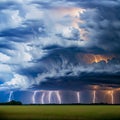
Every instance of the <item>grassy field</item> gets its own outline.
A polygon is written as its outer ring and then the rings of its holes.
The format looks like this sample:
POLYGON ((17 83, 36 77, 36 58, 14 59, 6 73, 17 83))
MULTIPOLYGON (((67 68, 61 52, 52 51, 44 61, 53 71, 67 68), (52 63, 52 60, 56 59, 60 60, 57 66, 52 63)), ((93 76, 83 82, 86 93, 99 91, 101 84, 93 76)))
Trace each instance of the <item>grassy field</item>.
POLYGON ((113 106, 115 105, 109 106, 110 105, 105 106, 93 105, 94 106, 82 105, 42 105, 40 106, 0 106, 0 120, 120 120, 120 106, 113 106))

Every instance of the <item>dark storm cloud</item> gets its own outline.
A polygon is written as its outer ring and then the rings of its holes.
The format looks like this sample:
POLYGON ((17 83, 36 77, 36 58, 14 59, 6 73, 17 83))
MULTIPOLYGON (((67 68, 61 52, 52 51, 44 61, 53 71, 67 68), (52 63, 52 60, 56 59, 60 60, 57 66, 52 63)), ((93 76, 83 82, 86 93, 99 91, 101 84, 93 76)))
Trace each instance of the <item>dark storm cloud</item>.
MULTIPOLYGON (((36 86, 35 84, 34 87, 40 89, 46 88, 44 89, 55 89, 70 90, 88 90, 86 89, 90 90, 90 86, 95 85, 103 86, 103 84, 106 88, 107 89, 109 87, 114 87, 118 86, 119 88, 120 83, 119 79, 120 77, 119 73, 110 75, 112 74, 103 73, 105 74, 101 73, 102 74, 98 73, 83 73, 79 76, 67 76, 56 78, 47 78, 47 82, 45 81, 41 82, 41 84, 36 86)), ((93 89, 92 87, 91 89, 93 89)))
POLYGON ((100 1, 96 0, 90 0, 92 1, 88 0, 74 0, 76 1, 72 0, 66 0, 66 1, 74 3, 76 6, 87 8, 94 8, 102 6, 110 7, 113 6, 119 6, 119 2, 120 2, 119 0, 104 0, 100 1))
POLYGON ((3 42, 1 40, 0 47, 2 49, 10 49, 11 50, 16 48, 8 42, 9 41, 3 42), (6 44, 6 42, 7 42, 7 43, 6 44))
MULTIPOLYGON (((94 89, 89 87, 92 85, 98 85, 106 87, 106 89, 109 87, 119 87, 120 83, 120 73, 119 68, 120 60, 118 59, 111 59, 107 65, 104 61, 98 63, 94 63, 90 65, 85 65, 77 63, 75 67, 75 64, 71 62, 74 67, 70 67, 70 65, 69 63, 65 65, 62 69, 62 67, 64 63, 55 63, 57 60, 56 61, 54 60, 54 65, 55 69, 54 70, 56 71, 56 75, 51 76, 52 72, 50 72, 54 69, 50 69, 50 71, 47 72, 48 68, 46 71, 46 76, 44 76, 44 80, 39 82, 41 83, 37 85, 32 85, 37 89, 44 89, 42 88, 49 89, 62 89, 75 90, 94 89), (61 66, 60 70, 58 67, 59 66, 61 66), (95 69, 91 71, 90 69, 95 69), (63 72, 63 74, 59 74, 63 72), (113 64, 114 62, 114 66, 113 64), (55 65, 59 65, 57 66, 55 65), (49 72, 49 74, 47 73, 49 72)), ((51 68, 52 68, 50 63, 49 66, 51 68)))
POLYGON ((5 2, 0 4, 0 9, 2 10, 3 9, 7 9, 9 7, 14 5, 14 2, 5 2))
MULTIPOLYGON (((114 58, 107 63, 104 61, 102 61, 98 63, 86 64, 83 59, 82 61, 82 56, 81 54, 81 59, 77 59, 76 57, 76 53, 75 55, 74 52, 64 50, 53 54, 53 53, 46 57, 36 63, 32 67, 24 69, 20 69, 18 70, 19 74, 29 76, 27 77, 32 78, 37 81, 38 84, 33 84, 34 89, 58 89, 74 89, 72 90, 79 89, 85 89, 87 86, 92 85, 105 85, 105 87, 111 87, 112 85, 119 86, 120 84, 119 78, 120 78, 119 74, 120 72, 119 68, 120 66, 120 59, 118 59, 114 58), (63 52, 64 54, 64 55, 62 54, 63 52)), ((88 89, 90 89, 89 86, 88 89)))
POLYGON ((80 15, 80 18, 86 23, 81 23, 79 24, 80 28, 84 28, 84 30, 88 32, 88 39, 90 39, 89 45, 94 46, 103 49, 107 52, 111 53, 118 54, 120 53, 120 46, 119 48, 120 40, 120 21, 120 14, 119 16, 120 8, 120 1, 118 0, 106 0, 100 1, 94 0, 88 1, 90 0, 81 1, 83 0, 68 0, 66 1, 74 3, 77 7, 81 7, 87 10, 86 11, 84 14, 80 15))
POLYGON ((20 27, 9 29, 4 30, 0 32, 0 37, 3 37, 10 40, 10 41, 21 42, 27 42, 30 38, 35 36, 36 37, 40 36, 44 36, 46 35, 45 30, 45 29, 44 25, 42 21, 34 21, 30 20, 32 21, 27 21, 24 23, 23 23, 21 27, 20 27))
POLYGON ((29 88, 36 87, 34 88, 45 89, 85 89, 86 86, 98 84, 100 85, 104 84, 107 86, 114 84, 119 86, 120 59, 120 18, 120 0, 104 0, 100 1, 96 0, 53 0, 48 0, 44 1, 40 0, 35 1, 31 0, 27 0, 23 2, 23 0, 19 0, 17 1, 13 0, 10 2, 1 2, 0 5, 0 46, 0 57, 3 58, 2 63, 5 58, 7 67, 10 67, 11 74, 12 78, 8 76, 5 82, 5 79, 0 82, 3 85, 10 87, 12 86, 12 89, 17 88, 29 88), (93 63, 89 64, 85 62, 83 58, 85 54, 104 55, 113 55, 118 58, 109 59, 108 63, 102 61, 98 63, 93 63), (86 10, 82 14, 78 12, 80 12, 81 8, 86 10), (82 38, 83 32, 87 37, 87 39, 82 38), (13 62, 15 64, 12 66, 13 62), (79 54, 79 57, 76 56, 79 54))
POLYGON ((120 1, 104 1, 99 2, 95 1, 95 3, 93 2, 89 5, 94 4, 95 6, 90 10, 86 11, 86 13, 81 15, 81 17, 84 21, 85 19, 85 24, 80 24, 80 27, 82 27, 88 32, 88 36, 90 39, 89 45, 90 43, 91 45, 92 46, 96 46, 105 50, 106 51, 113 53, 119 54, 120 52, 120 46, 119 48, 120 40, 120 34, 119 36, 120 30, 120 14, 119 16, 120 7, 119 3, 120 1), (112 3, 114 4, 111 4, 112 3))
POLYGON ((104 49, 100 48, 93 46, 95 47, 91 46, 93 47, 75 47, 77 46, 67 47, 67 48, 56 45, 50 45, 52 46, 47 46, 42 49, 50 51, 49 52, 49 54, 44 57, 43 58, 43 59, 47 57, 48 57, 52 58, 50 57, 55 55, 56 56, 57 55, 58 57, 59 54, 69 56, 70 54, 71 58, 70 58, 71 60, 73 55, 74 57, 77 53, 88 54, 88 53, 91 54, 93 53, 97 55, 97 54, 106 55, 111 53, 106 52, 104 49))
MULTIPOLYGON (((7 40, 5 36, 5 38, 3 37, 1 37, 0 42, 0 53, 6 54, 8 56, 12 56, 8 51, 16 50, 16 46, 14 46, 8 38, 7 40)), ((4 59, 2 57, 1 55, 1 59, 4 59)))
POLYGON ((13 9, 19 9, 17 8, 21 5, 13 1, 7 1, 9 2, 4 2, 0 3, 0 10, 13 9))
MULTIPOLYGON (((53 78, 46 77, 46 81, 41 81, 39 85, 34 85, 33 84, 34 88, 43 89, 43 88, 47 89, 51 88, 49 89, 62 89, 67 90, 65 89, 70 90, 88 90, 86 89, 90 90, 90 86, 95 85, 103 86, 104 84, 104 88, 105 86, 107 90, 108 87, 118 87, 120 86, 120 82, 119 78, 120 78, 119 72, 117 73, 112 74, 110 73, 102 73, 88 72, 90 73, 85 72, 81 72, 81 74, 76 76, 75 75, 73 76, 69 76, 69 72, 71 74, 69 71, 68 75, 64 75, 64 77, 55 77, 57 78, 53 77, 53 78)), ((93 89, 92 87, 91 89, 93 89)))

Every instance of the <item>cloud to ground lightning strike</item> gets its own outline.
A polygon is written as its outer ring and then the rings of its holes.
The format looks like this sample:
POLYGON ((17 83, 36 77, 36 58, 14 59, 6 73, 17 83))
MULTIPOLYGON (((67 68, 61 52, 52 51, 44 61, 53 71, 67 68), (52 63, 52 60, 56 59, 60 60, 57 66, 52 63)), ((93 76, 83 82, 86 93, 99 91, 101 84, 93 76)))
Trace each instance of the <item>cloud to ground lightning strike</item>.
POLYGON ((8 101, 9 103, 12 99, 13 101, 13 91, 10 91, 8 101))
POLYGON ((114 94, 113 90, 109 90, 108 93, 109 97, 110 95, 111 104, 114 104, 114 94))
POLYGON ((61 98, 60 93, 59 91, 55 91, 58 101, 59 104, 63 103, 62 102, 61 98))
POLYGON ((37 90, 33 92, 33 94, 32 98, 33 104, 36 104, 36 94, 39 92, 37 90))
POLYGON ((77 99, 78 103, 81 103, 80 98, 80 92, 76 92, 77 99))
POLYGON ((41 104, 45 104, 44 99, 45 101, 45 93, 43 91, 41 98, 41 104))
POLYGON ((53 92, 52 91, 48 91, 48 99, 49 105, 51 103, 51 99, 53 92))
POLYGON ((96 103, 96 91, 94 89, 93 94, 93 103, 96 103))

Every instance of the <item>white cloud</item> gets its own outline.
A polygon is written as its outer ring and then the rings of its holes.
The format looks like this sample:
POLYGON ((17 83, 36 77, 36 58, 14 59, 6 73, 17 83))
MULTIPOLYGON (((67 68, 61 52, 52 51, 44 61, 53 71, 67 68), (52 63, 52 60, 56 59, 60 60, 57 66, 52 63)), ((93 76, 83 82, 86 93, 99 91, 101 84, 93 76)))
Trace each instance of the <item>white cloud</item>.
POLYGON ((11 72, 11 67, 9 65, 5 64, 2 64, 1 62, 0 66, 1 70, 0 68, 0 72, 11 72))
POLYGON ((11 12, 12 16, 11 17, 13 23, 15 23, 12 25, 16 26, 18 26, 22 23, 23 19, 20 17, 19 12, 17 9, 16 12, 15 10, 12 14, 11 12))
POLYGON ((9 81, 4 83, 2 86, 4 86, 8 87, 12 89, 25 89, 29 87, 30 83, 30 82, 26 76, 23 76, 18 74, 14 74, 14 75, 13 79, 9 81))
POLYGON ((21 17, 18 10, 4 10, 0 12, 0 18, 1 18, 0 22, 1 20, 0 24, 1 28, 0 26, 0 30, 11 28, 15 28, 19 26, 20 26, 24 19, 21 17))
POLYGON ((28 20, 30 19, 35 20, 39 20, 43 18, 44 13, 42 9, 41 10, 35 7, 37 6, 34 5, 29 5, 25 7, 26 13, 25 19, 28 20))
POLYGON ((28 62, 32 60, 32 57, 30 52, 29 54, 29 50, 26 44, 24 43, 18 44, 20 43, 14 43, 14 45, 15 45, 17 49, 15 50, 9 51, 12 55, 11 59, 9 61, 10 63, 21 64, 23 63, 24 65, 26 61, 27 62, 28 62))
POLYGON ((6 61, 10 60, 10 57, 5 54, 1 53, 0 54, 0 62, 8 62, 6 61))

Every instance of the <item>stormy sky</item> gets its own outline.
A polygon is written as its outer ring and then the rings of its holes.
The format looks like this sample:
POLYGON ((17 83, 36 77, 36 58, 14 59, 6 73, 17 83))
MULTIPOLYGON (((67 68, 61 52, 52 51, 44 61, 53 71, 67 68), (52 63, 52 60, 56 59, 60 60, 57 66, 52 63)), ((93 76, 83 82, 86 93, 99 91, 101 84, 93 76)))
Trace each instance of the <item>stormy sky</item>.
POLYGON ((102 1, 94 0, 0 0, 0 90, 39 90, 43 89, 52 90, 76 90, 93 89, 92 86, 97 85, 104 89, 120 87, 120 13, 120 0, 100 0, 102 1))

